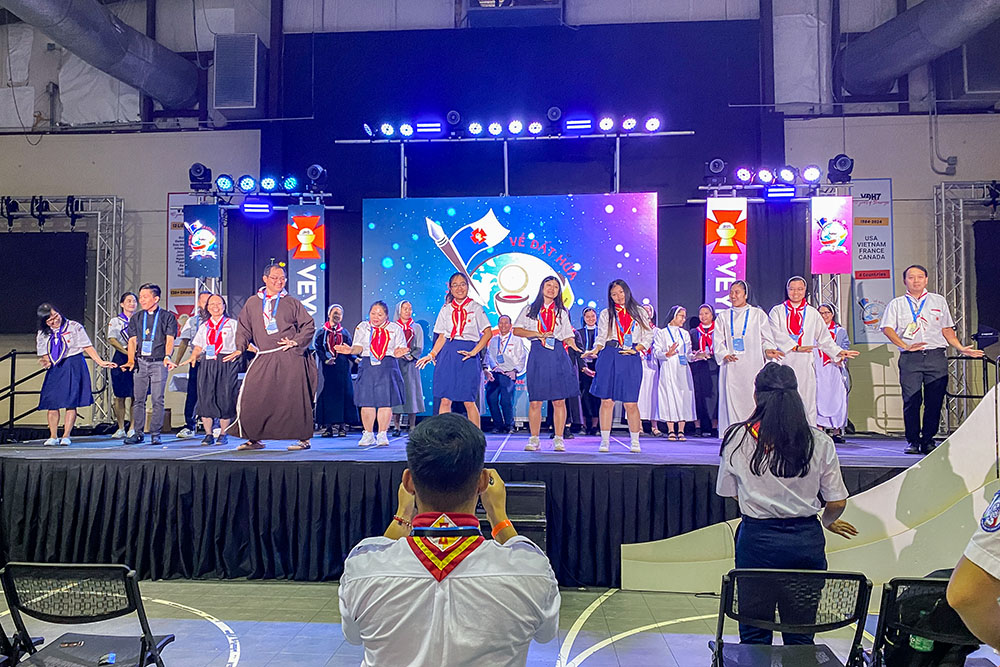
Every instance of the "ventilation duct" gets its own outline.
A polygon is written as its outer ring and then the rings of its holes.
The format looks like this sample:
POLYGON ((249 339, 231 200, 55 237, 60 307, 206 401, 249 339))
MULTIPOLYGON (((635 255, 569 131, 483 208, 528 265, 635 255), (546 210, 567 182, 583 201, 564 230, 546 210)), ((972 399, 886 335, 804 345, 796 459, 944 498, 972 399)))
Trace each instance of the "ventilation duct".
POLYGON ((91 65, 140 90, 169 109, 189 108, 197 102, 198 72, 192 63, 122 22, 97 0, 0 0, 0 4, 26 23, 34 26, 53 40, 91 65))
POLYGON ((896 79, 962 45, 973 36, 1000 18, 1000 0, 925 0, 847 45, 841 53, 839 67, 843 88, 852 95, 881 95, 889 92, 896 79))

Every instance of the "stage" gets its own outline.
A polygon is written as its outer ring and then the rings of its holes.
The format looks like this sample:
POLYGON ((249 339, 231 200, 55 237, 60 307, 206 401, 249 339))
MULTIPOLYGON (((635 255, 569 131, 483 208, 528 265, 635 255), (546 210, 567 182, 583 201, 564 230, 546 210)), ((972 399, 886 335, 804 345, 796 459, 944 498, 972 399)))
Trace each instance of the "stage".
MULTIPOLYGON (((0 447, 0 555, 6 560, 127 563, 144 578, 237 578, 318 581, 338 579, 345 554, 363 537, 382 533, 396 507, 396 491, 405 462, 405 437, 393 438, 388 447, 358 447, 359 431, 345 438, 314 438, 312 450, 289 453, 286 442, 271 441, 266 450, 235 452, 236 438, 226 448, 200 446, 200 440, 164 436, 162 446, 124 446, 106 437, 76 437, 71 447, 42 447, 40 441, 0 447)), ((508 481, 541 481, 546 484, 547 552, 561 585, 619 586, 620 544, 667 538, 737 516, 736 502, 715 495, 719 440, 714 438, 672 442, 664 438, 642 437, 642 454, 629 453, 627 432, 614 433, 611 453, 597 453, 599 437, 579 437, 566 441, 567 452, 556 453, 543 433, 542 452, 523 452, 527 433, 488 436, 486 461, 508 481)), ((845 481, 852 495, 891 478, 921 458, 903 454, 904 441, 857 436, 838 448, 845 481)))

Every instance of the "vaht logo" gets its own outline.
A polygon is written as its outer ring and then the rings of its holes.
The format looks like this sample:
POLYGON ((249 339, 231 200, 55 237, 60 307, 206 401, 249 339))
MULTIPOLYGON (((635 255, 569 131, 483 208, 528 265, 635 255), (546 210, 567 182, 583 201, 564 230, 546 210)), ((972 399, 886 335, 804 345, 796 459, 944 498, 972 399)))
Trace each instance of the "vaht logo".
POLYGON ((882 193, 861 193, 860 198, 865 200, 872 201, 879 201, 882 193))

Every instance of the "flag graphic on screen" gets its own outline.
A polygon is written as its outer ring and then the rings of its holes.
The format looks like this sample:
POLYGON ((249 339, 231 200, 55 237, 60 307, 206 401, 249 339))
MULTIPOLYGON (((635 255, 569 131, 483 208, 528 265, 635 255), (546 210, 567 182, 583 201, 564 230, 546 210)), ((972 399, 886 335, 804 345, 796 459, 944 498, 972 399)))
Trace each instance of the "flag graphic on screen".
POLYGON ((476 292, 469 270, 470 267, 475 267, 473 261, 476 256, 502 242, 509 234, 509 230, 500 223, 491 208, 483 217, 458 229, 450 238, 446 236, 442 225, 428 217, 425 217, 429 236, 457 270, 464 275, 469 284, 471 292, 476 292))

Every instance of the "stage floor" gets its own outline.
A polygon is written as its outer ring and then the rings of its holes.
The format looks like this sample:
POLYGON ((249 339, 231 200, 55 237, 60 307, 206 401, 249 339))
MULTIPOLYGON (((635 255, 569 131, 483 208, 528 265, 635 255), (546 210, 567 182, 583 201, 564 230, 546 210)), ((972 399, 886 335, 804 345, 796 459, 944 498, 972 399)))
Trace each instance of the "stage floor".
MULTIPOLYGON (((163 435, 161 446, 150 446, 148 436, 145 444, 126 446, 118 440, 97 436, 74 438, 70 447, 44 447, 41 440, 0 446, 0 455, 36 459, 201 460, 253 462, 277 461, 358 462, 380 462, 405 461, 405 436, 391 438, 389 447, 358 447, 361 432, 354 432, 343 438, 314 437, 310 451, 290 452, 285 448, 294 441, 268 441, 266 450, 236 452, 236 446, 243 441, 232 437, 226 447, 200 445, 200 438, 179 439, 172 435, 163 435)), ((642 454, 630 453, 627 433, 616 431, 611 440, 611 453, 598 453, 599 437, 580 436, 565 441, 567 452, 553 452, 552 441, 543 432, 540 452, 523 451, 529 437, 525 431, 509 435, 487 435, 486 463, 514 464, 525 463, 691 465, 717 465, 720 443, 718 438, 690 438, 685 443, 649 436, 641 437, 642 454)), ((880 467, 907 468, 922 457, 902 453, 906 445, 904 440, 852 435, 846 444, 837 445, 837 449, 842 467, 880 467)))

